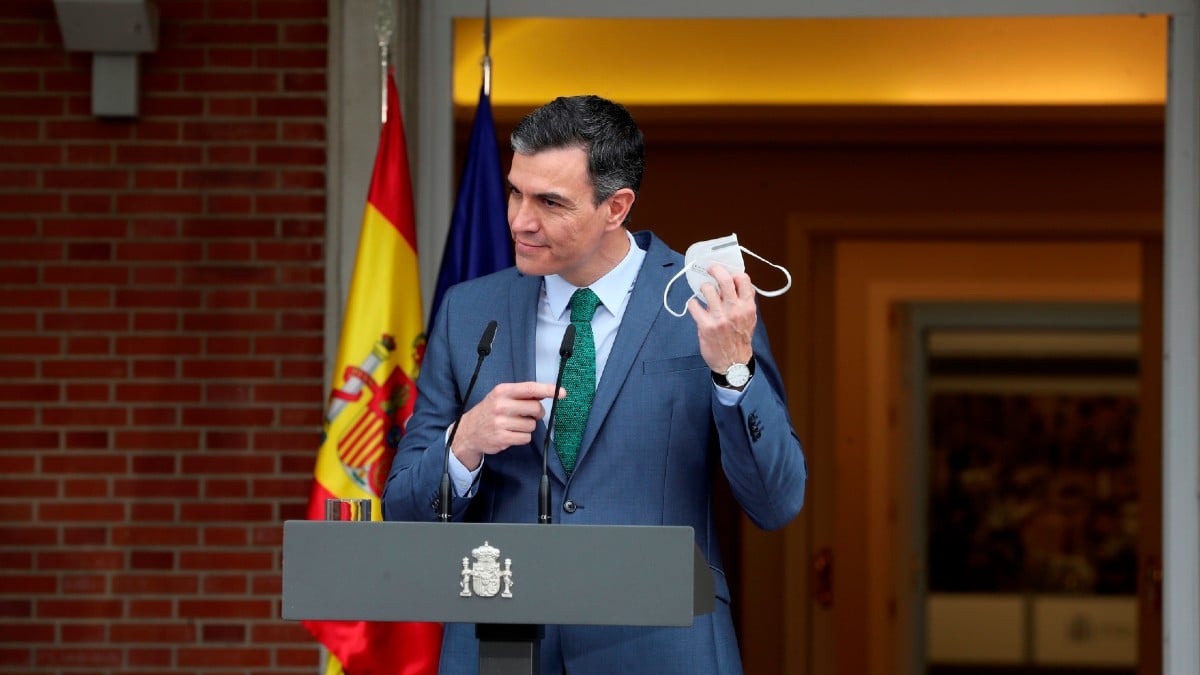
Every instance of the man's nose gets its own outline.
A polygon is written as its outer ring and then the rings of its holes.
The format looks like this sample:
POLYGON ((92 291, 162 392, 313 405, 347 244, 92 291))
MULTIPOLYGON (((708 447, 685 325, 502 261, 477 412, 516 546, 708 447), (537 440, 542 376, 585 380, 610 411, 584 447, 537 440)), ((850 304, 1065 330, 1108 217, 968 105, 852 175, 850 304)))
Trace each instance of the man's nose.
POLYGON ((508 213, 509 226, 512 231, 523 231, 527 232, 536 230, 538 226, 536 218, 532 212, 532 209, 526 208, 524 200, 514 199, 510 201, 508 213))

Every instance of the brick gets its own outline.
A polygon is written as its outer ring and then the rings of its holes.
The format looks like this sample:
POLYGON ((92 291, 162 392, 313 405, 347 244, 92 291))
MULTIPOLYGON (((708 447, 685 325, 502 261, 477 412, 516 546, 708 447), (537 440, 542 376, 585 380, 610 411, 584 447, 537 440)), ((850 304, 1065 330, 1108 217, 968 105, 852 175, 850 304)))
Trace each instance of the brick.
POLYGON ((44 377, 59 379, 74 379, 93 378, 120 379, 126 377, 128 373, 128 364, 122 360, 84 360, 80 359, 54 360, 47 359, 42 362, 42 373, 44 377))
POLYGON ((0 540, 8 547, 29 546, 52 546, 58 544, 58 529, 54 527, 32 526, 0 526, 0 540))
POLYGON ((113 146, 106 144, 80 144, 76 145, 68 145, 66 149, 67 162, 73 165, 86 164, 110 164, 113 159, 113 146))
POLYGON ((138 242, 119 244, 117 250, 117 259, 128 261, 153 261, 158 262, 170 260, 179 261, 197 261, 201 259, 203 249, 199 243, 138 242))
POLYGON ((308 385, 293 385, 283 384, 279 385, 267 384, 260 384, 256 386, 255 391, 254 401, 260 403, 303 403, 307 404, 320 403, 323 399, 323 388, 316 382, 308 385))
POLYGON ((118 618, 122 615, 122 604, 120 600, 105 600, 71 599, 67 600, 51 599, 42 599, 37 601, 37 617, 42 618, 105 618, 109 619, 118 618))
POLYGON ((26 262, 35 261, 49 261, 62 259, 64 249, 61 243, 49 242, 34 243, 30 242, 6 242, 4 246, 0 248, 0 259, 26 262))
POLYGON ((107 589, 107 580, 105 576, 91 574, 93 575, 64 575, 62 581, 62 592, 65 594, 78 594, 83 595, 105 593, 107 589))
POLYGON ((104 431, 66 431, 65 447, 75 450, 100 449, 106 449, 110 447, 108 440, 108 434, 104 431))
POLYGON ((72 569, 125 569, 125 555, 120 551, 44 551, 37 554, 37 569, 61 569, 66 572, 72 569))
POLYGON ((101 214, 111 214, 113 201, 112 196, 97 194, 68 194, 67 199, 68 211, 74 214, 88 213, 101 214))
MULTIPOLYGON (((323 147, 282 146, 266 145, 257 148, 255 154, 256 164, 263 165, 309 166, 323 168, 326 160, 326 151, 323 147)), ((270 114, 264 113, 260 109, 258 114, 270 114)))
POLYGON ((154 522, 158 523, 173 522, 177 520, 177 509, 174 503, 159 503, 149 502, 145 503, 132 504, 130 522, 141 523, 154 522))
MULTIPOLYGON (((207 244, 207 260, 219 260, 230 263, 237 262, 253 262, 253 245, 248 241, 215 241, 207 244)), ((240 307, 250 307, 248 295, 245 302, 234 305, 240 307)), ((215 304, 209 304, 208 307, 226 307, 229 305, 215 304)), ((214 296, 210 293, 210 298, 214 296)))
POLYGON ((254 114, 253 99, 244 97, 238 98, 213 96, 208 99, 208 116, 213 117, 248 117, 254 114))
POLYGON ((59 589, 57 577, 52 575, 36 574, 5 574, 0 576, 0 595, 17 595, 50 594, 56 593, 59 589))
POLYGON ((253 201, 251 195, 239 194, 213 194, 208 196, 206 211, 210 214, 252 214, 253 201))
POLYGON ((156 360, 145 359, 134 361, 134 376, 138 378, 149 378, 156 379, 176 377, 178 371, 175 361, 165 360, 156 360))
POLYGON ((201 619, 208 618, 231 618, 258 619, 273 618, 271 608, 271 602, 267 600, 250 599, 240 600, 223 600, 207 599, 203 600, 189 599, 180 599, 179 604, 179 615, 201 619))
MULTIPOLYGON (((58 384, 25 384, 18 387, 0 387, 0 402, 50 402, 59 400, 61 391, 58 384)), ((0 439, 0 447, 5 443, 0 439)))
POLYGON ((62 349, 60 338, 55 337, 28 335, 0 335, 0 353, 12 356, 18 355, 29 356, 38 356, 57 355, 61 353, 62 349))
POLYGON ((128 411, 124 408, 69 407, 71 408, 50 408, 43 410, 42 415, 43 423, 53 426, 77 426, 110 427, 123 426, 128 423, 128 411))
MULTIPOLYGON (((21 648, 4 648, 0 647, 0 666, 28 666, 32 664, 33 660, 33 650, 21 648)), ((7 616, 4 612, 5 608, 4 603, 0 603, 0 616, 7 616)))
POLYGON ((178 236, 177 219, 173 217, 169 218, 142 217, 131 220, 133 237, 145 239, 166 238, 174 238, 178 236))
POLYGON ((199 589, 199 581, 197 576, 193 574, 182 575, 174 574, 152 574, 140 573, 136 574, 120 573, 113 576, 112 584, 114 593, 143 595, 148 594, 171 595, 189 595, 197 593, 199 589))
POLYGON ((219 574, 210 574, 205 576, 201 592, 206 595, 244 595, 250 586, 247 578, 243 575, 219 574))
POLYGON ((248 668, 255 667, 262 668, 271 664, 271 650, 256 648, 246 648, 236 649, 223 645, 214 649, 179 648, 177 657, 179 665, 185 667, 208 668, 248 668))
POLYGON ((132 473, 136 475, 157 474, 177 474, 177 468, 176 455, 172 454, 157 455, 146 454, 142 455, 136 455, 131 458, 131 465, 132 473))
POLYGON ((62 643, 103 643, 106 639, 106 633, 105 626, 101 624, 66 624, 61 626, 62 643))
POLYGON ((155 407, 149 408, 135 408, 133 411, 133 425, 140 427, 173 427, 178 425, 178 412, 175 408, 155 407))
POLYGON ((48 643, 55 641, 55 624, 43 623, 36 624, 30 623, 0 622, 0 636, 4 636, 4 643, 48 643))
POLYGON ((269 526, 260 526, 254 528, 252 541, 255 546, 262 546, 277 547, 282 546, 283 540, 283 529, 281 525, 271 525, 269 526))
POLYGON ((154 600, 138 599, 129 601, 128 617, 134 619, 167 618, 174 618, 173 603, 169 600, 154 600))
MULTIPOLYGON (((272 516, 270 503, 185 503, 180 503, 180 519, 189 522, 252 522, 270 520, 272 516)), ((195 558, 181 558, 184 563, 195 558)), ((225 566, 216 566, 221 569, 225 566)), ((256 566, 249 569, 258 569, 256 566)))
MULTIPOLYGON (((67 291, 66 306, 70 308, 103 309, 112 309, 112 291, 100 289, 71 289, 67 291)), ((107 337, 88 338, 84 337, 76 337, 71 339, 69 352, 79 354, 109 353, 109 343, 107 337)))
POLYGON ((325 23, 305 23, 303 24, 289 24, 284 26, 283 42, 290 44, 315 44, 326 45, 328 40, 328 29, 325 23))
POLYGON ((0 426, 32 426, 36 421, 36 411, 32 408, 0 408, 0 426))
POLYGON ((121 313, 99 312, 74 312, 69 314, 57 313, 48 313, 43 320, 45 329, 52 331, 102 331, 113 332, 127 330, 129 319, 127 314, 121 313))
POLYGON ((122 145, 117 148, 117 162, 124 164, 162 164, 166 165, 197 164, 201 163, 203 154, 202 147, 191 145, 122 145))
MULTIPOLYGON (((317 92, 324 93, 327 89, 328 84, 324 73, 285 73, 283 76, 283 91, 289 93, 300 93, 317 92)), ((319 139, 309 139, 312 140, 321 140, 319 139)))
POLYGON ((262 24, 210 24, 198 23, 193 25, 185 25, 181 29, 179 38, 182 44, 225 44, 232 45, 273 44, 278 41, 278 31, 276 25, 262 24))
POLYGON ((121 289, 116 291, 116 303, 118 307, 136 308, 149 307, 165 307, 183 309, 195 308, 201 306, 201 294, 198 290, 184 289, 121 289))
POLYGON ((76 262, 107 262, 112 260, 113 256, 113 247, 110 243, 104 242, 70 242, 67 248, 67 259, 76 262))
POLYGON ((252 157, 252 151, 250 147, 244 146, 212 146, 207 149, 207 160, 210 165, 231 164, 250 164, 252 157))
POLYGON ((256 212, 262 214, 323 214, 325 210, 325 198, 323 194, 297 194, 285 195, 261 194, 256 196, 255 201, 256 212))
POLYGON ((168 383, 152 384, 118 383, 116 387, 116 400, 126 402, 142 402, 147 401, 192 403, 201 401, 202 393, 201 387, 197 384, 179 383, 168 383))
POLYGON ((18 308, 38 308, 42 309, 57 308, 62 305, 62 293, 56 289, 26 289, 20 293, 8 294, 5 299, 5 308, 9 309, 18 308))
POLYGON ((217 20, 244 19, 252 18, 253 14, 253 6, 241 0, 209 0, 207 5, 209 18, 217 20))
POLYGON ((302 478, 286 479, 260 478, 252 482, 252 496, 256 498, 277 498, 281 497, 296 498, 306 498, 312 485, 311 476, 302 478))
POLYGON ((42 503, 37 506, 38 517, 41 521, 50 522, 107 522, 124 520, 125 514, 125 505, 118 503, 96 502, 74 502, 70 503, 42 503))
MULTIPOLYGON (((63 480, 63 495, 68 499, 94 499, 112 496, 107 478, 71 478, 63 480)), ((103 528, 65 528, 64 533, 65 544, 82 545, 103 544, 107 543, 107 530, 103 528)))
POLYGON ((165 668, 157 673, 153 671, 138 671, 144 675, 173 675, 174 670, 167 670, 166 668, 173 665, 173 649, 152 649, 139 648, 128 650, 128 665, 139 668, 158 667, 165 668))
POLYGON ((47 237, 78 238, 120 238, 125 236, 127 227, 126 221, 117 219, 93 218, 47 218, 43 220, 42 234, 47 237))
POLYGON ((200 444, 200 437, 197 432, 187 431, 116 431, 114 441, 116 448, 128 450, 132 449, 139 450, 143 449, 154 450, 188 450, 197 449, 200 444))
POLYGON ((209 624, 202 627, 201 640, 206 643, 213 642, 245 642, 247 633, 247 626, 243 624, 209 624))
POLYGON ((51 266, 43 267, 43 273, 46 283, 55 284, 76 284, 115 285, 127 283, 129 276, 128 268, 121 267, 111 267, 87 265, 75 265, 67 267, 51 266))
POLYGON ((24 96, 15 98, 5 97, 4 106, 6 114, 24 117, 57 117, 63 115, 64 109, 63 98, 56 96, 24 96))
POLYGON ((0 188, 32 188, 38 185, 38 173, 32 170, 0 170, 0 188))
MULTIPOLYGON (((205 48, 184 48, 173 45, 164 45, 160 39, 159 50, 155 52, 142 55, 144 70, 158 70, 195 69, 205 67, 205 48)), ((240 2, 244 0, 234 0, 240 2)))
POLYGON ((204 497, 208 499, 238 499, 247 498, 250 492, 247 480, 218 480, 210 479, 205 481, 205 490, 204 497))
MULTIPOLYGON (((120 546, 144 546, 148 545, 167 546, 190 546, 198 543, 198 534, 195 528, 182 526, 164 527, 146 527, 112 527, 113 544, 120 546)), ((117 496, 172 496, 169 490, 122 491, 122 480, 117 480, 117 496)), ((198 497, 198 481, 191 480, 185 491, 179 493, 180 497, 198 497)), ((165 481, 159 481, 167 488, 175 487, 184 481, 165 481)), ((147 484, 152 481, 142 481, 147 484)))
POLYGON ((289 333, 304 332, 317 332, 321 331, 324 325, 324 315, 313 312, 309 313, 288 312, 281 315, 280 320, 280 325, 282 330, 289 333))
POLYGON ((48 139, 75 140, 127 140, 131 138, 133 125, 125 122, 113 122, 96 119, 77 121, 51 121, 46 123, 46 135, 48 139))
POLYGON ((72 402, 103 402, 110 400, 110 389, 108 384, 91 384, 67 383, 65 386, 66 400, 72 402))
MULTIPOLYGON (((142 141, 175 141, 181 139, 180 126, 179 122, 154 122, 142 121, 136 126, 135 133, 136 139, 142 141)), ((145 84, 147 90, 160 90, 168 88, 164 86, 152 86, 145 84)), ((173 90, 177 87, 172 85, 169 89, 173 90)))
MULTIPOLYGON (((143 91, 153 95, 164 94, 172 94, 181 91, 181 77, 178 73, 161 71, 148 71, 144 70, 141 85, 143 91)), ((143 121, 137 127, 137 139, 150 139, 157 138, 167 140, 174 140, 178 138, 177 132, 166 132, 167 127, 143 121), (160 135, 161 132, 170 135, 160 135)), ((172 125, 175 123, 160 123, 172 125)))
POLYGON ((85 71, 46 71, 43 78, 43 88, 46 92, 81 93, 90 92, 91 78, 89 73, 85 71))
POLYGON ((182 425, 187 426, 216 427, 265 426, 271 425, 274 420, 274 411, 269 408, 196 408, 190 407, 183 410, 182 419, 182 425))
POLYGON ((92 454, 47 454, 42 457, 42 472, 49 474, 95 474, 118 475, 123 474, 127 471, 128 461, 124 456, 116 455, 92 454))
MULTIPOLYGON (((0 436, 0 448, 31 450, 59 448, 59 433, 55 431, 28 431, 12 430, 0 436)), ((56 388, 55 384, 46 386, 56 388)), ((1 510, 4 505, 0 505, 1 510)))
POLYGON ((134 187, 141 189, 176 189, 180 187, 180 179, 179 172, 175 170, 139 170, 134 173, 134 187))
MULTIPOLYGON (((36 366, 32 361, 26 360, 14 361, 0 360, 0 378, 11 379, 27 379, 36 376, 36 366)), ((49 400, 54 400, 58 397, 55 392, 49 400)), ((7 400, 4 396, 0 394, 0 400, 7 400)), ((48 385, 53 389, 57 392, 57 388, 52 385, 48 385)), ((249 353, 248 341, 247 347, 244 353, 249 353)))
POLYGON ((284 20, 291 19, 325 19, 327 15, 327 3, 319 0, 260 0, 257 4, 257 18, 264 19, 284 20))
POLYGON ((275 318, 268 314, 234 314, 190 313, 185 316, 183 321, 184 329, 188 331, 209 332, 263 332, 275 330, 275 318))
POLYGON ((28 267, 0 266, 0 283, 10 287, 15 286, 29 286, 37 284, 39 276, 37 268, 28 267))
POLYGON ((134 315, 134 329, 139 332, 152 331, 173 331, 178 329, 179 323, 179 318, 175 313, 169 312, 136 312, 134 315))
POLYGON ((139 285, 178 285, 179 273, 177 268, 173 267, 138 267, 134 272, 134 284, 139 285))
POLYGON ((240 379, 252 379, 269 378, 274 376, 274 364, 268 361, 260 360, 225 360, 206 359, 202 360, 190 360, 183 363, 183 373, 185 377, 203 379, 226 379, 232 377, 240 379))
POLYGON ((139 193, 137 194, 118 195, 116 204, 118 212, 128 214, 154 213, 152 214, 170 213, 189 214, 203 212, 204 202, 202 195, 186 194, 139 193))
POLYGON ((203 533, 203 541, 204 545, 209 547, 220 546, 228 547, 233 546, 242 547, 247 545, 248 541, 247 527, 206 527, 203 533))
POLYGON ((6 194, 0 202, 0 212, 17 213, 57 213, 63 211, 63 198, 57 194, 27 193, 6 194))
POLYGON ((171 551, 153 550, 135 550, 130 553, 130 561, 129 565, 130 569, 152 569, 163 570, 174 569, 175 565, 175 553, 171 551))
POLYGON ((37 665, 41 667, 117 667, 121 665, 123 656, 120 649, 88 647, 79 649, 69 648, 57 648, 53 650, 38 650, 37 655, 37 665))
MULTIPOLYGON (((248 337, 236 336, 211 336, 206 338, 206 351, 210 356, 227 355, 249 355, 251 351, 251 341, 248 337)), ((230 306, 235 306, 232 301, 223 301, 219 303, 210 300, 210 304, 217 306, 224 303, 230 306)), ((247 293, 241 306, 248 306, 250 301, 247 293)), ((222 297, 233 295, 230 293, 221 293, 222 297)))
MULTIPOLYGON (((212 450, 244 450, 249 448, 249 434, 245 432, 222 430, 211 430, 205 432, 205 448, 212 450)), ((227 466, 227 460, 232 460, 232 458, 225 458, 216 463, 202 461, 192 464, 189 470, 195 470, 202 466, 227 466)), ((269 458, 256 458, 256 466, 268 467, 272 466, 269 458)), ((246 466, 247 469, 254 471, 254 467, 246 466)), ((259 471, 266 471, 270 468, 263 468, 259 471)))
POLYGON ((196 96, 163 96, 147 94, 142 96, 141 105, 143 115, 156 117, 167 116, 182 116, 193 117, 203 115, 204 99, 196 96))
POLYGON ((268 261, 287 262, 317 262, 323 260, 323 248, 318 242, 260 242, 257 250, 259 259, 262 263, 268 261))
POLYGON ((61 146, 39 145, 7 145, 5 149, 0 164, 27 165, 34 165, 57 164, 61 162, 63 154, 61 146))
POLYGON ((184 89, 190 92, 216 93, 249 92, 257 93, 264 92, 269 92, 273 93, 279 91, 279 83, 278 76, 273 72, 222 72, 206 71, 185 74, 183 83, 184 89))
MULTIPOLYGON (((199 496, 199 481, 193 478, 168 479, 162 478, 116 478, 114 485, 114 495, 120 498, 170 497, 182 499, 190 498, 199 496)), ((162 543, 194 543, 195 533, 184 530, 181 534, 190 541, 183 542, 173 539, 168 532, 160 531, 156 533, 166 538, 162 543)), ((114 539, 118 533, 114 528, 114 539)))
MULTIPOLYGON (((275 471, 275 462, 267 456, 225 453, 211 453, 203 455, 185 455, 182 471, 190 476, 201 473, 240 476, 257 473, 271 473, 275 471)), ((231 443, 237 437, 223 436, 225 443, 215 447, 220 448, 238 447, 245 448, 250 440, 246 437, 241 439, 241 443, 231 443)), ((215 448, 213 440, 222 440, 222 435, 210 436, 209 449, 215 448)))
POLYGON ((115 643, 137 642, 146 643, 190 643, 196 641, 196 629, 194 625, 179 623, 166 623, 158 622, 145 624, 114 624, 110 630, 110 640, 115 643))
POLYGON ((280 184, 279 186, 284 189, 302 189, 306 190, 313 189, 323 189, 325 185, 325 175, 319 171, 281 171, 279 176, 280 184))
POLYGON ((253 50, 249 48, 210 48, 208 56, 208 63, 216 69, 243 69, 253 66, 253 50))
MULTIPOLYGON (((11 94, 19 92, 37 92, 40 88, 41 73, 34 71, 27 72, 0 72, 0 91, 11 94)), ((15 28, 12 24, 6 25, 0 24, 0 40, 11 46, 20 41, 20 37, 6 34, 15 28)), ((37 31, 36 26, 28 24, 27 28, 31 30, 36 38, 37 31)), ((13 138, 28 138, 32 134, 22 134, 13 138)))
POLYGON ((276 49, 262 48, 257 51, 257 65, 262 68, 275 69, 324 69, 328 57, 325 49, 292 48, 276 49))
POLYGON ((80 190, 78 189, 119 189, 128 187, 130 183, 129 171, 117 169, 108 170, 98 169, 91 170, 69 169, 49 170, 43 172, 43 179, 46 187, 51 188, 80 190))
POLYGON ((184 219, 184 237, 238 237, 259 238, 272 237, 275 233, 275 220, 267 217, 244 217, 244 219, 232 219, 232 217, 222 217, 218 220, 213 217, 202 217, 202 219, 184 219))
POLYGON ((251 402, 252 385, 246 384, 233 384, 225 383, 222 379, 205 385, 205 389, 208 400, 221 402, 228 405, 236 405, 251 402))
POLYGON ((275 188, 275 171, 261 170, 214 170, 206 170, 186 171, 183 175, 183 187, 188 188, 204 189, 209 188, 231 188, 264 189, 275 188))
POLYGON ((324 366, 322 362, 309 360, 309 361, 285 360, 280 362, 280 377, 285 378, 294 378, 298 379, 307 378, 321 378, 324 374, 324 366))

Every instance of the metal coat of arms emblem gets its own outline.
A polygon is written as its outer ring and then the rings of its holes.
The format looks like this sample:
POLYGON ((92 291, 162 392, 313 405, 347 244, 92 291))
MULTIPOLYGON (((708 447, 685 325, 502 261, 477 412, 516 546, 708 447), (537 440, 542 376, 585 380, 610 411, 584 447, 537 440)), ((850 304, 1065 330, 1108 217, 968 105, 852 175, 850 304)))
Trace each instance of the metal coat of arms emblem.
POLYGON ((483 545, 472 550, 473 564, 467 556, 462 558, 460 589, 460 597, 470 597, 475 594, 484 597, 493 597, 498 594, 504 598, 512 598, 513 581, 511 567, 512 561, 508 558, 504 558, 504 567, 502 571, 499 561, 500 551, 485 541, 483 545))

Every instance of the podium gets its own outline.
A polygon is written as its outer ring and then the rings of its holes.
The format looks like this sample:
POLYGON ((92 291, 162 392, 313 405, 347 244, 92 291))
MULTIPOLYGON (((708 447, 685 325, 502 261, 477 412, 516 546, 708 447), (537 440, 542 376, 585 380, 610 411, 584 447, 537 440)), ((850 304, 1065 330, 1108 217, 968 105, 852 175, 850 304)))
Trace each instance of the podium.
POLYGON ((477 624, 481 675, 538 674, 541 628, 546 624, 658 626, 690 626, 694 616, 714 610, 714 580, 689 527, 321 521, 289 521, 284 524, 282 614, 285 620, 421 621, 477 624))

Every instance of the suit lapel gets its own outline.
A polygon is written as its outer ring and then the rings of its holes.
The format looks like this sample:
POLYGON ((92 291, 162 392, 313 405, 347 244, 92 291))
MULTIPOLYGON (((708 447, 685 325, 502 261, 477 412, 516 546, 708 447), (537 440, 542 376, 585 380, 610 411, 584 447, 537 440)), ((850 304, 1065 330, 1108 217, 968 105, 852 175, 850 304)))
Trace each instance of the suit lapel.
MULTIPOLYGON (((520 275, 517 279, 510 297, 509 318, 508 322, 512 333, 512 368, 515 382, 534 381, 536 376, 536 330, 542 286, 542 276, 520 275)), ((546 436, 546 425, 539 420, 532 435, 531 444, 538 461, 542 461, 543 449, 546 436)), ((565 483, 566 477, 560 461, 555 457, 548 461, 548 469, 565 483)))
POLYGON ((599 383, 581 443, 576 466, 581 465, 613 405, 617 395, 627 379, 633 365, 637 360, 651 328, 662 309, 663 288, 674 272, 675 262, 666 246, 650 233, 639 233, 635 238, 645 234, 650 240, 627 307, 624 313, 612 348, 599 383))

